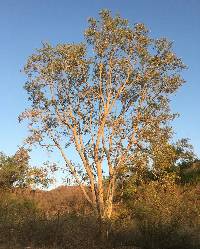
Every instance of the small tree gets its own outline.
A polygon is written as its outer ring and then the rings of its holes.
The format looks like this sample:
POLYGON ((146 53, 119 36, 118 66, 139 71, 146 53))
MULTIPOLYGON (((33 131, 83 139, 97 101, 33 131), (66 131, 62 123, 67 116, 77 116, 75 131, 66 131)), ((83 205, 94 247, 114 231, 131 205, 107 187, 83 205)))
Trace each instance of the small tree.
POLYGON ((177 90, 184 82, 179 73, 185 67, 182 62, 172 51, 172 43, 164 39, 154 39, 150 37, 147 29, 143 24, 129 25, 128 21, 118 16, 112 17, 110 11, 104 10, 100 12, 100 20, 89 18, 89 26, 85 33, 86 42, 78 44, 59 44, 55 47, 46 44, 28 59, 25 69, 28 78, 25 88, 31 102, 31 107, 21 114, 20 119, 27 118, 30 122, 29 129, 31 134, 27 141, 32 144, 36 142, 48 148, 55 147, 59 150, 71 173, 82 190, 87 200, 97 212, 101 221, 111 217, 114 191, 117 173, 123 165, 133 157, 141 158, 147 156, 146 151, 153 142, 162 143, 161 137, 170 137, 171 129, 168 124, 174 117, 169 108, 169 96, 177 90), (76 170, 76 161, 69 160, 67 148, 71 146, 77 152, 81 159, 82 173, 76 170), (108 183, 104 187, 104 176, 108 176, 108 183), (92 193, 89 193, 85 187, 87 183, 92 193))
POLYGON ((145 154, 148 153, 148 157, 134 157, 127 163, 121 169, 118 173, 117 178, 117 186, 115 198, 115 202, 117 200, 121 202, 128 202, 132 200, 134 195, 139 187, 143 185, 151 182, 158 181, 163 186, 163 182, 168 182, 169 184, 173 184, 183 182, 184 180, 185 172, 187 178, 187 171, 188 173, 191 181, 194 176, 194 180, 198 180, 198 158, 194 153, 193 146, 189 142, 189 140, 184 138, 179 140, 174 143, 170 143, 170 141, 163 138, 161 145, 161 141, 156 142, 151 144, 145 154), (146 167, 147 164, 150 167, 146 167))
POLYGON ((5 155, 6 154, 0 153, 0 190, 11 190, 19 188, 21 189, 29 187, 34 186, 40 185, 46 188, 51 181, 51 180, 48 176, 48 172, 44 169, 40 168, 30 167, 29 162, 29 157, 28 152, 25 148, 20 148, 15 154, 14 156, 7 156, 5 155))

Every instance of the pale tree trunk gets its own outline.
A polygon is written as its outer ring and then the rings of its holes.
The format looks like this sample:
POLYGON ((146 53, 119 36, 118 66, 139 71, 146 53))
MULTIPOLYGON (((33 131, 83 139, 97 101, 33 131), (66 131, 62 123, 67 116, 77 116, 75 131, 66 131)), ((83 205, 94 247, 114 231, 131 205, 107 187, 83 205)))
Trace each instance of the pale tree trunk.
POLYGON ((98 219, 100 234, 101 240, 105 242, 108 241, 110 229, 110 221, 113 209, 113 200, 115 184, 115 177, 112 177, 109 182, 108 187, 105 192, 105 189, 103 185, 103 183, 97 186, 101 186, 102 187, 101 192, 99 189, 98 193, 99 195, 97 199, 99 203, 98 204, 99 208, 98 213, 98 219), (104 198, 104 195, 106 191, 106 198, 104 198))

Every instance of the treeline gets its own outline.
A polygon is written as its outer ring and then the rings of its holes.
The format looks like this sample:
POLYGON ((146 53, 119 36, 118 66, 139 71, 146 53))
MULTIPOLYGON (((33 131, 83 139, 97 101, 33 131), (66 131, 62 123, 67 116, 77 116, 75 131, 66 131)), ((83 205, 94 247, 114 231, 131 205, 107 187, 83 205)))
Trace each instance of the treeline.
MULTIPOLYGON (((183 160, 183 155, 177 159, 180 163, 164 170, 156 172, 149 169, 144 170, 131 171, 131 166, 125 166, 123 170, 119 173, 116 192, 114 199, 114 210, 112 218, 105 225, 107 233, 106 241, 102 241, 99 232, 98 221, 90 206, 83 196, 78 186, 62 186, 56 189, 50 191, 38 190, 40 189, 33 190, 30 183, 33 183, 33 174, 27 174, 30 170, 33 172, 28 163, 28 155, 24 150, 20 150, 12 157, 8 157, 1 153, 0 170, 0 180, 1 184, 0 199, 0 242, 1 248, 64 248, 68 249, 79 248, 104 248, 126 246, 136 246, 146 249, 196 249, 200 248, 200 183, 199 179, 200 175, 200 161, 196 159, 183 160), (19 157, 20 153, 27 156, 19 157)), ((46 174, 46 180, 41 170, 39 175, 35 176, 39 184, 46 184, 49 180, 46 174)), ((105 179, 103 184, 107 185, 107 179, 105 179)))

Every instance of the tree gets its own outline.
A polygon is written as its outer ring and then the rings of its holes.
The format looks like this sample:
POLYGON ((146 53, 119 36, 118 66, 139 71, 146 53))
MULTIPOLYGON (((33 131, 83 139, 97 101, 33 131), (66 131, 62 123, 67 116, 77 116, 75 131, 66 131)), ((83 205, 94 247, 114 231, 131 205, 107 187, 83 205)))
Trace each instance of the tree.
POLYGON ((194 153, 193 146, 190 144, 188 139, 183 138, 179 140, 174 143, 170 143, 168 139, 163 138, 162 143, 158 142, 152 143, 146 152, 146 155, 148 152, 148 157, 144 158, 134 158, 128 163, 124 165, 118 173, 117 180, 117 188, 115 198, 118 202, 126 202, 132 199, 138 188, 145 184, 152 182, 158 182, 162 186, 164 182, 168 182, 169 184, 182 183, 186 180, 191 181, 193 180, 198 181, 198 163, 199 161, 197 157, 194 153), (150 165, 147 168, 146 165, 150 165))
POLYGON ((100 20, 89 18, 89 26, 85 32, 86 41, 79 44, 60 44, 53 46, 46 44, 29 58, 24 70, 28 77, 25 87, 31 103, 31 107, 21 114, 20 120, 28 118, 29 122, 30 137, 26 141, 31 144, 36 142, 48 148, 57 148, 64 159, 68 168, 83 192, 88 201, 96 211, 101 221, 111 218, 114 191, 117 173, 123 165, 133 157, 142 158, 147 156, 146 151, 153 142, 162 143, 162 137, 171 137, 171 131, 169 123, 176 116, 170 112, 169 101, 169 96, 177 90, 184 82, 180 75, 180 71, 186 67, 172 50, 172 43, 165 38, 157 39, 151 38, 147 29, 143 24, 136 24, 132 27, 126 20, 117 15, 113 18, 108 10, 102 10, 100 14, 100 20), (68 156, 69 146, 77 152, 81 160, 82 172, 76 169, 76 161, 71 161, 68 156), (108 183, 104 187, 104 176, 108 176, 108 183), (91 192, 87 191, 86 185, 90 188, 91 192))
POLYGON ((6 190, 17 189, 15 188, 20 188, 20 189, 38 185, 41 185, 45 187, 49 184, 51 180, 48 177, 46 169, 30 167, 29 164, 29 158, 28 151, 23 148, 20 148, 15 154, 14 156, 6 156, 5 154, 1 153, 0 154, 0 189, 6 190))

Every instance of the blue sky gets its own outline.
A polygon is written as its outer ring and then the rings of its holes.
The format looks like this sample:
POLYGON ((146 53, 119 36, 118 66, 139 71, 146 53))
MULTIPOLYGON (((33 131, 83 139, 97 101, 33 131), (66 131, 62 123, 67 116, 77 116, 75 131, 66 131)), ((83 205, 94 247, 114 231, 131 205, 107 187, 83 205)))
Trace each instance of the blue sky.
MULTIPOLYGON (((27 107, 26 96, 23 87, 25 80, 24 76, 20 71, 26 62, 27 57, 33 53, 35 49, 41 47, 41 42, 47 41, 53 44, 68 42, 80 42, 83 38, 83 32, 87 25, 87 19, 91 16, 97 17, 99 11, 103 8, 110 9, 113 13, 120 13, 122 17, 129 19, 130 23, 142 22, 146 24, 151 31, 152 36, 158 38, 164 36, 174 41, 174 50, 183 60, 188 65, 189 69, 182 74, 187 82, 177 93, 172 100, 172 110, 182 115, 174 122, 174 126, 177 138, 184 137, 190 138, 196 152, 200 157, 200 134, 198 126, 200 123, 200 65, 199 61, 200 55, 200 0, 106 0, 11 0, 0 0, 0 116, 1 120, 0 125, 0 151, 13 155, 27 134, 26 126, 18 123, 17 116, 27 107)), ((32 154, 32 164, 38 164, 47 159, 49 155, 37 149, 32 154)), ((52 160, 57 158, 57 156, 51 156, 52 160)))

